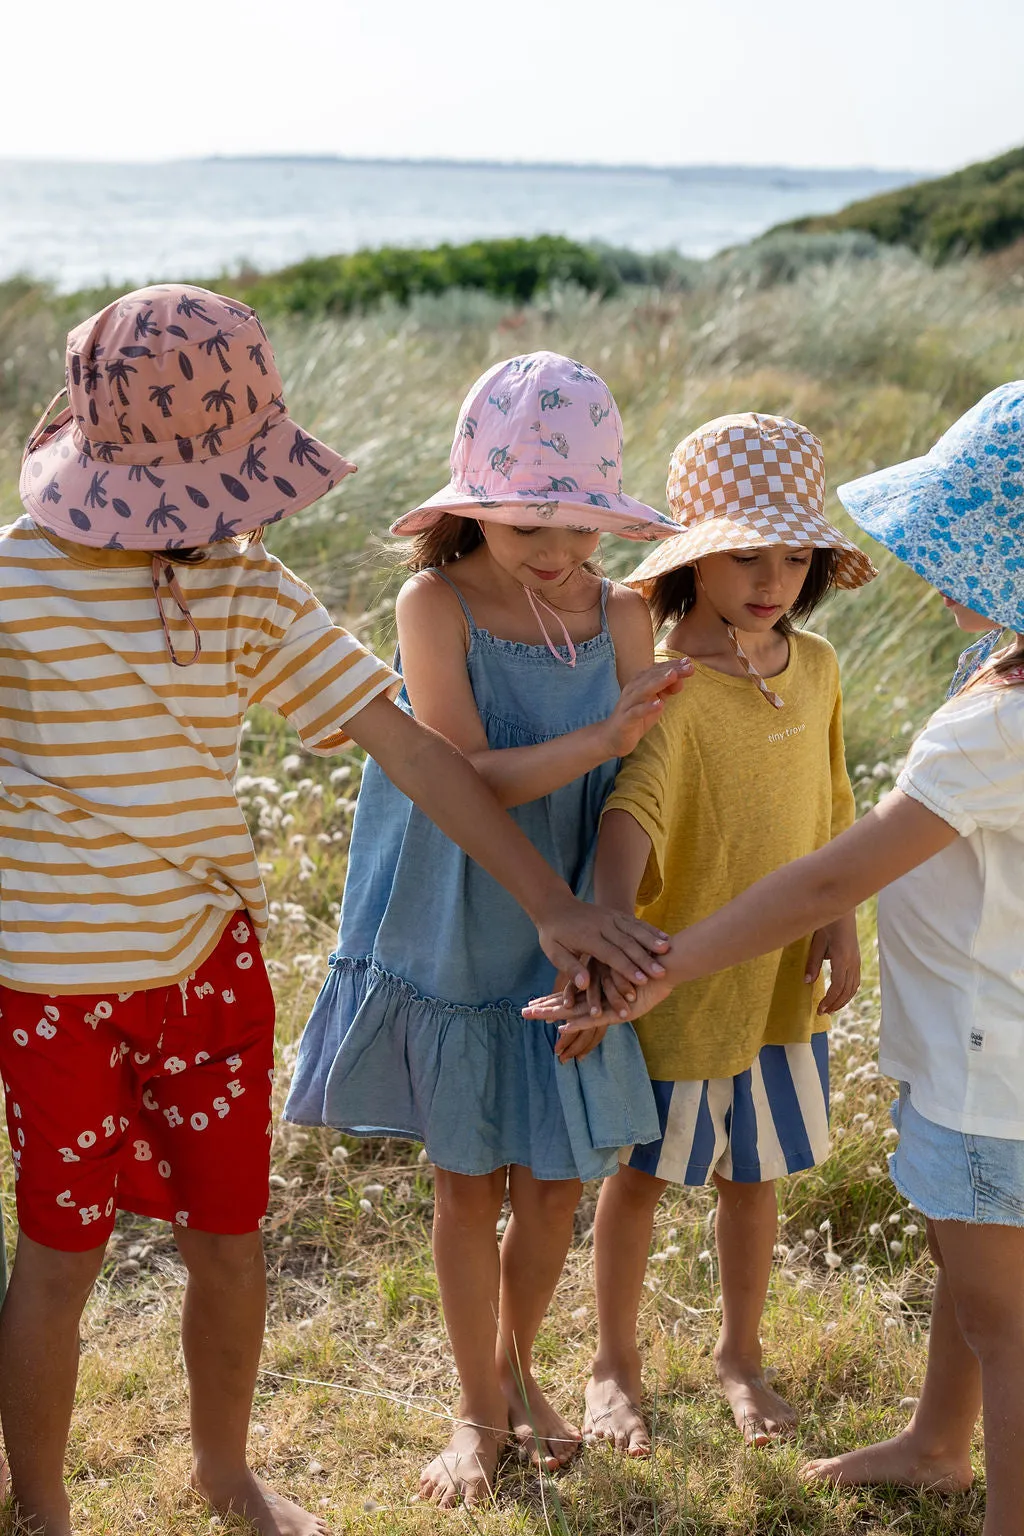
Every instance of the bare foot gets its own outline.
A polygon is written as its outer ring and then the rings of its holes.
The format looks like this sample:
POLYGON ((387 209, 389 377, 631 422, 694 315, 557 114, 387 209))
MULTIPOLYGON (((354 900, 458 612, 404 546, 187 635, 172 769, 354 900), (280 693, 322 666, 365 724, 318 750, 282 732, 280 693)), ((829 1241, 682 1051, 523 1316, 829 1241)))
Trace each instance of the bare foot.
POLYGON ((509 1425, 520 1447, 533 1465, 552 1472, 565 1465, 576 1455, 582 1443, 581 1432, 553 1408, 531 1375, 525 1377, 525 1401, 518 1379, 502 1373, 503 1390, 508 1404, 509 1425))
POLYGON ((762 1447, 789 1431, 795 1425, 797 1416, 791 1405, 767 1384, 759 1366, 730 1361, 716 1351, 715 1362, 719 1382, 732 1411, 734 1420, 746 1443, 753 1447, 762 1447))
POLYGON ((502 1433, 461 1423, 456 1428, 447 1446, 420 1474, 419 1496, 443 1508, 451 1508, 461 1503, 471 1506, 491 1497, 499 1450, 504 1437, 502 1433))
POLYGON ((813 1460, 803 1467, 802 1474, 806 1481, 825 1481, 844 1486, 867 1484, 894 1484, 951 1493, 967 1490, 973 1482, 973 1470, 968 1457, 926 1455, 914 1444, 911 1431, 906 1430, 895 1437, 839 1456, 813 1460))
POLYGON ((619 1450, 636 1459, 647 1458, 651 1453, 650 1435, 640 1408, 640 1372, 638 1363, 635 1372, 600 1374, 596 1369, 586 1387, 586 1413, 584 1423, 584 1436, 589 1441, 609 1441, 619 1450))
POLYGON ((323 1519, 272 1491, 247 1468, 238 1478, 222 1483, 203 1482, 194 1474, 192 1482, 193 1488, 220 1514, 234 1513, 248 1520, 261 1536, 329 1536, 329 1527, 323 1519))

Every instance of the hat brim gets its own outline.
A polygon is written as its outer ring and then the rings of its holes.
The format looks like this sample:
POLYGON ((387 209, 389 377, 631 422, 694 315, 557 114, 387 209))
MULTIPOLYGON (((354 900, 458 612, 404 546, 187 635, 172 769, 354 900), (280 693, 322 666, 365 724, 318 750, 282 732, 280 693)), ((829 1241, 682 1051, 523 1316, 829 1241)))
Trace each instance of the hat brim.
POLYGON ((76 447, 70 411, 67 420, 25 455, 19 483, 22 503, 37 522, 58 535, 88 546, 148 550, 202 546, 253 531, 310 506, 356 469, 355 465, 299 428, 286 412, 264 424, 247 444, 185 463, 162 456, 147 464, 118 464, 114 448, 111 462, 90 457, 76 447))
MULTIPOLYGON (((625 584, 649 596, 652 583, 660 577, 687 566, 710 554, 740 550, 754 550, 773 546, 834 549, 839 556, 836 578, 837 588, 854 590, 874 579, 878 572, 868 557, 830 523, 803 510, 799 537, 780 530, 758 529, 743 521, 727 517, 708 518, 661 544, 624 580, 625 584)), ((772 515, 762 509, 761 515, 772 515)))
MULTIPOLYGON (((947 472, 926 455, 860 477, 837 487, 838 497, 856 524, 922 578, 951 599, 1008 628, 1024 633, 1024 580, 1012 580, 1002 565, 988 572, 990 530, 980 525, 971 527, 961 509, 959 520, 950 510, 951 487, 947 472)), ((981 509, 991 518, 991 498, 981 509)))
POLYGON ((670 538, 678 527, 666 514, 621 493, 593 494, 556 491, 543 497, 533 493, 504 500, 467 494, 450 483, 419 506, 396 520, 389 529, 393 535, 410 536, 430 530, 445 514, 520 526, 554 526, 576 531, 603 532, 638 541, 670 538))

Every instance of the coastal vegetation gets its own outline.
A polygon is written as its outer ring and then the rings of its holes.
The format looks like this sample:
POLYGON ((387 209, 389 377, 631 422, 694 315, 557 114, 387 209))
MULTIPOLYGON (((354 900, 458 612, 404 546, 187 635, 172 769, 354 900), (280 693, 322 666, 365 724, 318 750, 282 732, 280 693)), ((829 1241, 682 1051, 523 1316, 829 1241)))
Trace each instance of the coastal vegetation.
POLYGON ((801 218, 779 226, 777 232, 821 234, 860 230, 885 243, 906 246, 933 260, 946 260, 965 253, 988 253, 1003 249, 1024 238, 1024 146, 946 176, 927 180, 854 203, 834 214, 801 218))
MULTIPOLYGON (((429 1253, 432 1174, 416 1147, 281 1126, 276 1134, 267 1246, 272 1278, 269 1330, 250 1446, 257 1470, 356 1536, 413 1536, 467 1530, 490 1536, 725 1536, 730 1533, 872 1536, 902 1526, 926 1536, 977 1536, 983 1493, 943 1497, 892 1490, 810 1490, 799 1478, 801 1460, 893 1433, 922 1381, 931 1278, 922 1225, 885 1176, 892 1088, 874 1069, 878 1006, 871 913, 864 913, 867 984, 833 1029, 833 1155, 822 1168, 781 1185, 782 1223, 764 1333, 768 1360, 803 1417, 794 1439, 762 1452, 743 1450, 712 1382, 718 1299, 710 1192, 675 1193, 660 1208, 641 1324, 647 1350, 646 1405, 655 1425, 656 1456, 637 1464, 595 1447, 553 1481, 510 1459, 501 1467, 494 1505, 444 1516, 413 1500, 418 1469, 441 1442, 456 1391, 429 1253)), ((295 416, 357 461, 361 471, 317 505, 271 530, 268 543, 321 593, 337 618, 386 653, 398 580, 386 525, 445 481, 452 424, 466 386, 489 362, 547 345, 584 360, 605 376, 623 409, 627 488, 661 506, 668 455, 680 435, 717 413, 750 408, 796 416, 824 440, 832 517, 849 530, 833 491, 840 480, 922 451, 981 393, 1024 370, 1024 290, 1011 267, 981 258, 933 264, 854 233, 806 238, 790 234, 669 275, 590 284, 561 273, 525 295, 466 284, 338 310, 325 303, 268 305, 269 327, 295 416)), ((122 1219, 85 1321, 79 1398, 69 1462, 77 1531, 87 1536, 244 1529, 230 1519, 215 1525, 188 1493, 187 1412, 175 1328, 182 1272, 168 1231, 140 1219, 122 1219)), ((361 763, 356 750, 328 760, 306 756, 282 721, 256 710, 248 720, 239 786, 273 903, 268 958, 279 1002, 279 1100, 333 941, 361 763)), ((840 595, 814 619, 837 647, 843 667, 849 764, 862 808, 892 783, 910 736, 942 696, 959 644, 934 593, 875 548, 881 578, 861 593, 840 595)), ((0 286, 0 522, 18 516, 17 475, 24 436, 62 380, 64 330, 95 305, 95 294, 62 299, 23 281, 0 286)), ((537 1346, 538 1373, 560 1409, 578 1414, 595 1331, 590 1236, 596 1190, 586 1189, 568 1264, 537 1346)), ((638 550, 609 539, 604 560, 613 575, 628 570, 638 550)), ((5 1159, 4 1210, 15 1230, 9 1159, 5 1159)))

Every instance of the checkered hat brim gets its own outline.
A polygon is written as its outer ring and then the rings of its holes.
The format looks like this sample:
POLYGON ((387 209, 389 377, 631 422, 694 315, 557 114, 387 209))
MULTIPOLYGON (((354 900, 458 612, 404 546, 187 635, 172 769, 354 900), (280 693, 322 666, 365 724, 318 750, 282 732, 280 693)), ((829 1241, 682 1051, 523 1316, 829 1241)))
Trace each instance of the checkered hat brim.
POLYGON ((649 597, 653 580, 714 553, 779 546, 798 548, 832 548, 840 555, 835 582, 839 589, 853 590, 872 580, 878 573, 869 558, 823 517, 812 516, 806 508, 789 506, 756 509, 708 519, 659 544, 624 582, 649 597))

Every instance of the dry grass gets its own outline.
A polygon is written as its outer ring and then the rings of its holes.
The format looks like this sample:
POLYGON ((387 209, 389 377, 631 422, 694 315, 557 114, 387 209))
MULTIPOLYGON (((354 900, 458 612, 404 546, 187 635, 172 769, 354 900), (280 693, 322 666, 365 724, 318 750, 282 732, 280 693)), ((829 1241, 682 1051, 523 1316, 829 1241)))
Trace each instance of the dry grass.
MULTIPOLYGON (((927 1535, 981 1531, 979 1495, 951 1499, 883 1491, 810 1492, 798 1478, 800 1459, 892 1432, 922 1375, 930 1277, 921 1229, 884 1176, 890 1088, 873 1073, 877 999, 870 987, 834 1029, 835 1151, 828 1164, 782 1188, 784 1217, 764 1332, 769 1358, 803 1417, 794 1441, 760 1454, 742 1450, 711 1381, 718 1294, 706 1194, 676 1195, 661 1208, 641 1325, 649 1352, 645 1386, 659 1449, 648 1465, 591 1449, 561 1478, 543 1481, 511 1459, 502 1467, 493 1507, 446 1516, 411 1501, 419 1468, 444 1435, 455 1388, 429 1255, 432 1178, 412 1147, 281 1127, 277 1137, 267 1246, 272 1279, 270 1322, 251 1440, 254 1465, 293 1496, 330 1512, 335 1529, 401 1535, 438 1530, 644 1536, 666 1533, 872 1533, 906 1526, 927 1535)), ((941 427, 985 389, 1023 369, 1024 299, 1015 271, 954 265, 937 272, 900 255, 806 271, 791 285, 635 295, 602 305, 571 291, 527 312, 460 295, 362 319, 274 329, 290 402, 298 418, 354 456, 362 471, 337 494, 274 531, 272 542, 362 635, 386 645, 395 583, 377 541, 390 519, 441 483, 456 406, 475 373, 498 356, 543 345, 582 357, 605 374, 624 411, 628 484, 635 494, 660 501, 669 450, 687 428, 723 410, 751 408, 797 415, 824 438, 831 482, 926 448, 941 427)), ((187 1412, 175 1329, 182 1275, 169 1233, 143 1220, 122 1221, 85 1322, 79 1399, 68 1466, 79 1533, 208 1531, 209 1516, 188 1492, 187 1412)), ((281 723, 257 713, 249 725, 242 793, 275 905, 268 957, 280 1004, 280 1062, 287 1069, 332 944, 360 763, 354 752, 331 764, 304 758, 281 723)), ((845 665, 849 754, 862 804, 890 781, 909 734, 935 701, 957 646, 923 586, 886 560, 881 580, 861 595, 837 600, 822 617, 845 665)), ((31 295, 0 289, 0 518, 17 515, 16 470, 24 431, 60 381, 59 326, 31 295)), ((578 1414, 594 1331, 589 1232, 596 1190, 585 1192, 576 1240, 537 1348, 539 1375, 563 1410, 578 1414)), ((633 552, 609 546, 609 567, 621 571, 633 552)))

